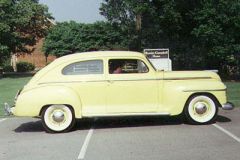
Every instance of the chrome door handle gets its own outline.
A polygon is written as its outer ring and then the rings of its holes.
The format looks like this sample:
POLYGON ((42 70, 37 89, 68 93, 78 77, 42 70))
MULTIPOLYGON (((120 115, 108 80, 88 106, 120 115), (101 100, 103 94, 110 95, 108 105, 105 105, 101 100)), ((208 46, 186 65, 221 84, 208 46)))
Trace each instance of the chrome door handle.
POLYGON ((107 80, 107 82, 112 84, 114 81, 110 80, 107 80))

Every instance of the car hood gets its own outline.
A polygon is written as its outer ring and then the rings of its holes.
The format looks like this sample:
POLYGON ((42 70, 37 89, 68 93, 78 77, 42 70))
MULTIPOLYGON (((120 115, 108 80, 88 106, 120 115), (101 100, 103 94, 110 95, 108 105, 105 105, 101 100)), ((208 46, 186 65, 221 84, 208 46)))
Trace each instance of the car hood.
POLYGON ((220 81, 221 81, 221 80, 218 74, 212 71, 168 71, 164 72, 163 78, 166 80, 189 80, 194 79, 192 80, 197 79, 195 80, 200 79, 214 79, 220 81))

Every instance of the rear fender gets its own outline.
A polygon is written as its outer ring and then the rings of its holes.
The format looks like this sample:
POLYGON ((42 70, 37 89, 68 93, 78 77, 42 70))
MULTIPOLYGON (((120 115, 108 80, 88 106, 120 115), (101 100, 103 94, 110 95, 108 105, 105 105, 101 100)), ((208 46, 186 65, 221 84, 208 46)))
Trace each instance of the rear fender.
POLYGON ((76 92, 72 88, 64 86, 52 85, 53 86, 45 85, 47 86, 42 86, 38 87, 28 90, 24 91, 23 89, 22 93, 18 96, 16 103, 16 106, 14 110, 13 114, 17 116, 28 116, 32 117, 39 116, 41 111, 43 107, 48 106, 54 104, 63 104, 68 105, 72 107, 75 113, 76 118, 80 118, 82 117, 81 110, 81 103, 80 98, 76 92))

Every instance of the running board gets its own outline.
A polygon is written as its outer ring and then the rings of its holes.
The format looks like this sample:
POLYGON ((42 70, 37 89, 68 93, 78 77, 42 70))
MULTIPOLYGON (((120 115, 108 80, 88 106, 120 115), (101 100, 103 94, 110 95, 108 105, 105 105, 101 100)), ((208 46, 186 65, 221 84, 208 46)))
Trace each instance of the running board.
POLYGON ((83 115, 83 117, 92 117, 90 118, 95 117, 115 117, 130 116, 168 116, 171 114, 167 112, 152 113, 152 112, 150 113, 118 113, 102 114, 93 114, 83 115))

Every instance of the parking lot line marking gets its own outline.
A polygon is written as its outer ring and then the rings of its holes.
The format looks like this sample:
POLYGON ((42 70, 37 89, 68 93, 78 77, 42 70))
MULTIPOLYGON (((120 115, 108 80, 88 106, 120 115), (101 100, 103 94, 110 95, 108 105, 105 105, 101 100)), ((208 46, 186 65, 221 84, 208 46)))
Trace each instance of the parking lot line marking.
POLYGON ((6 120, 6 118, 2 119, 0 119, 0 122, 2 122, 6 120))
POLYGON ((216 124, 211 124, 218 129, 226 134, 234 139, 238 142, 240 143, 240 138, 236 136, 227 130, 220 126, 216 124))
POLYGON ((91 128, 88 132, 87 136, 86 137, 83 145, 81 149, 79 154, 78 159, 84 159, 86 151, 87 151, 87 148, 89 143, 94 130, 94 128, 91 128))

